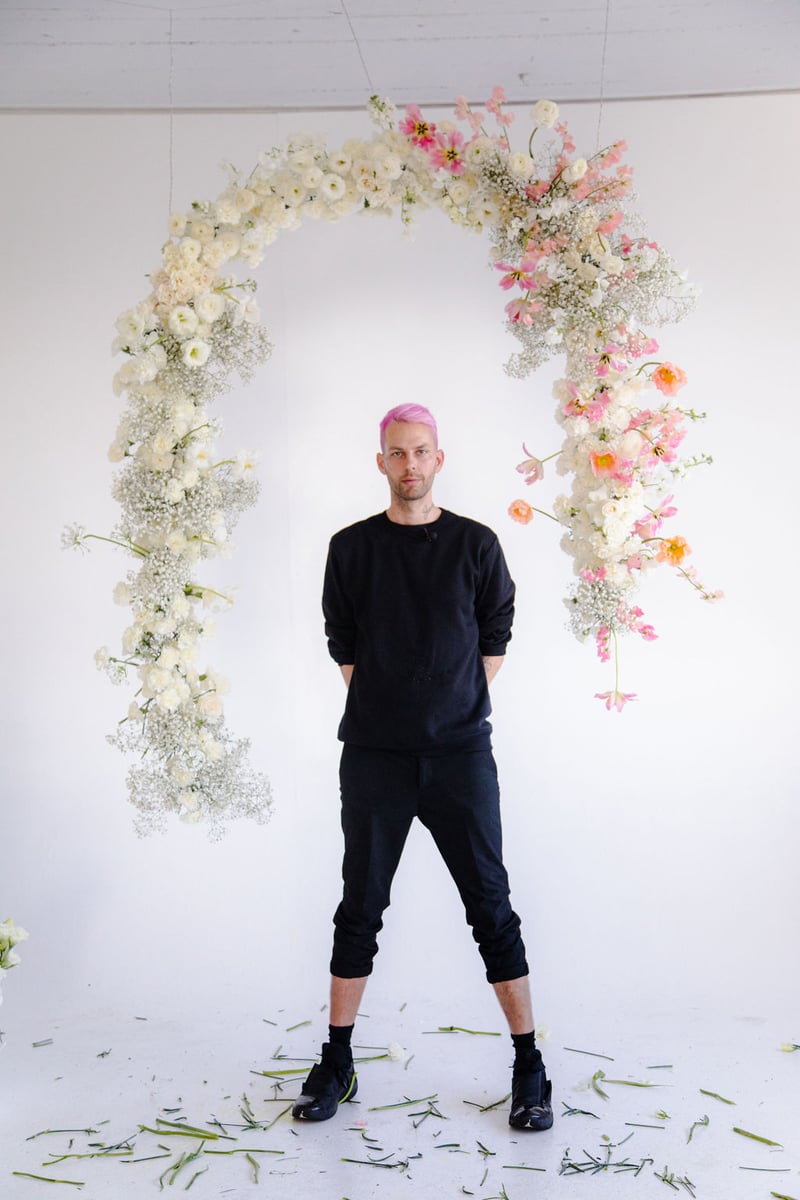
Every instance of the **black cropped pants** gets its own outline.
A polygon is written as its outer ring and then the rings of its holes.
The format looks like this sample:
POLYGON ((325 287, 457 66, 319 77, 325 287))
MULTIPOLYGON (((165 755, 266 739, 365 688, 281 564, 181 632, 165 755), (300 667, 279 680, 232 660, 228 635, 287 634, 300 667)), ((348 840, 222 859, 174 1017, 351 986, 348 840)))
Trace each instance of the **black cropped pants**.
POLYGON ((457 887, 491 984, 528 975, 528 966, 520 931, 520 919, 510 906, 508 877, 502 861, 502 840, 497 773, 492 751, 457 752, 435 757, 344 746, 340 764, 341 818, 345 845, 343 863, 343 898, 336 911, 331 973, 344 979, 371 975, 383 914, 390 902, 391 886, 413 818, 418 817, 431 833, 457 887))

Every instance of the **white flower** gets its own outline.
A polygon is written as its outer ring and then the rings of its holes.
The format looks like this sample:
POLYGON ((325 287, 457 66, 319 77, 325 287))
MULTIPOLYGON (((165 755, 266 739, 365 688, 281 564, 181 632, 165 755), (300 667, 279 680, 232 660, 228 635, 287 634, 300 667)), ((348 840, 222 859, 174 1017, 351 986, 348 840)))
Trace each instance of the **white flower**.
POLYGON ((482 135, 477 138, 468 144, 465 150, 465 157, 467 162, 474 166, 484 162, 489 158, 494 156, 496 152, 494 144, 490 138, 482 135))
POLYGON ((186 305, 179 305, 170 312, 167 323, 169 330, 177 336, 190 336, 195 333, 198 323, 198 317, 194 309, 186 305))
POLYGON ((512 153, 508 159, 508 168, 511 175, 515 178, 524 181, 529 180, 534 170, 534 161, 527 153, 512 153))
POLYGON ((108 460, 114 463, 120 462, 125 456, 125 450, 119 441, 113 441, 109 447, 107 453, 108 460))
POLYGON ((530 116, 534 123, 538 126, 552 127, 555 122, 558 118, 559 112, 558 106, 554 102, 542 99, 537 102, 530 111, 530 116))
POLYGON ((406 1057, 406 1051, 398 1042, 390 1042, 387 1047, 387 1055, 391 1062, 400 1062, 406 1057))
POLYGON ((200 340, 202 339, 192 338, 183 344, 181 351, 181 356, 183 361, 186 365, 200 367, 206 363, 209 357, 211 349, 207 342, 200 340))
POLYGON ((113 589, 113 599, 114 603, 121 606, 125 606, 131 604, 132 592, 129 584, 125 582, 118 582, 113 589))
POLYGON ((309 190, 316 190, 319 186, 323 177, 323 172, 315 164, 306 168, 301 175, 301 180, 304 186, 309 190))
POLYGON ((566 182, 571 183, 579 181, 586 173, 588 169, 588 162, 583 158, 577 158, 565 168, 562 173, 562 177, 566 182))
POLYGON ((110 660, 110 653, 107 646, 101 646, 95 653, 94 658, 96 666, 101 669, 107 666, 110 660))
POLYGON ((212 721, 220 719, 223 714, 223 702, 219 695, 214 692, 208 692, 199 697, 196 703, 196 707, 199 713, 205 718, 212 721))
POLYGON ((186 229, 187 219, 185 214, 181 213, 172 213, 169 219, 168 228, 170 236, 179 237, 183 236, 186 229))
POLYGON ((197 298, 195 302, 195 311, 202 321, 211 324, 221 316, 225 309, 226 302, 224 297, 218 293, 213 292, 209 292, 197 298))

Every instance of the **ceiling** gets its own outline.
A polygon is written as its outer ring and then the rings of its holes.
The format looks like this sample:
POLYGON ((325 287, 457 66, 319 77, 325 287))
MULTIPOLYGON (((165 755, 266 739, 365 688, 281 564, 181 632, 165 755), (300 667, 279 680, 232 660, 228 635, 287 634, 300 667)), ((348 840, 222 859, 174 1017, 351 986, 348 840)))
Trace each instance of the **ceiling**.
POLYGON ((800 0, 140 0, 0 0, 0 110, 288 110, 361 107, 374 91, 398 103, 449 103, 457 93, 480 102, 501 82, 511 102, 547 97, 559 101, 685 96, 800 90, 800 0))

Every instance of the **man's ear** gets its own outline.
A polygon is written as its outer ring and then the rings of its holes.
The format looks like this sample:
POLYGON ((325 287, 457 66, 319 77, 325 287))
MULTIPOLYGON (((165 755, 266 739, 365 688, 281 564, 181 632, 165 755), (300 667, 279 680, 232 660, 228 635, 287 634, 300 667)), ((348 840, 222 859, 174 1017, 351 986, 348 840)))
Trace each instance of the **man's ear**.
POLYGON ((436 474, 440 471, 444 463, 445 455, 443 450, 440 449, 436 451, 436 474))
POLYGON ((385 466, 384 457, 383 452, 378 452, 376 456, 376 460, 377 466, 380 472, 385 475, 387 474, 385 466))

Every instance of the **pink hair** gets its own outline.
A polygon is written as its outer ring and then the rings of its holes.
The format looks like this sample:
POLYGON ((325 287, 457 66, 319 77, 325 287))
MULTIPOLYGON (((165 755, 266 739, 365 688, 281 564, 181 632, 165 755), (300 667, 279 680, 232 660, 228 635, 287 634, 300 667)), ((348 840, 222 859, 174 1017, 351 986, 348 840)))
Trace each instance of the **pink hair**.
POLYGON ((406 423, 417 423, 426 425, 431 429, 434 441, 434 448, 438 450, 438 432, 435 419, 429 410, 423 406, 411 403, 405 403, 391 409, 382 420, 379 428, 381 449, 385 452, 386 447, 385 434, 387 426, 393 422, 406 423))

